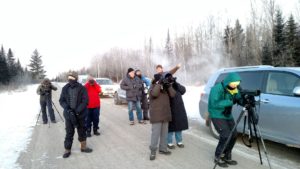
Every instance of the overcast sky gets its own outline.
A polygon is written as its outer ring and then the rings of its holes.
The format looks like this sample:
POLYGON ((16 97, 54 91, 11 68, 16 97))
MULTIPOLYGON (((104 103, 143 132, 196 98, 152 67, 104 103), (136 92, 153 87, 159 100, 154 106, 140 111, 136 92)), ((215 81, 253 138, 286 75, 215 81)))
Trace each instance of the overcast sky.
MULTIPOLYGON (((6 50, 11 47, 16 57, 20 59, 22 65, 28 65, 31 54, 37 48, 42 56, 45 67, 48 77, 53 77, 60 72, 89 66, 92 57, 108 50, 113 47, 132 48, 140 48, 144 45, 144 41, 151 36, 155 43, 159 43, 165 38, 168 27, 172 33, 180 33, 181 30, 189 26, 197 25, 210 15, 220 16, 231 19, 233 21, 238 17, 242 22, 246 22, 249 15, 249 0, 139 0, 97 0, 93 1, 89 0, 18 0, 0 0, 1 4, 0 16, 1 20, 0 33, 0 45, 2 44, 6 50)), ((296 0, 289 0, 288 3, 278 3, 283 7, 285 13, 294 7, 296 0)))

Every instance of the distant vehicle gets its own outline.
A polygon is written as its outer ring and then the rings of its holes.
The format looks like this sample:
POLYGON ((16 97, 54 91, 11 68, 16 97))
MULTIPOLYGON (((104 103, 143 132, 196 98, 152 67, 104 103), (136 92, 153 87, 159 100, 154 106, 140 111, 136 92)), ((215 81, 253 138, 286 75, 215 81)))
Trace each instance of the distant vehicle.
POLYGON ((112 80, 108 78, 95 78, 95 81, 101 86, 102 92, 100 95, 101 96, 113 96, 116 90, 117 86, 113 84, 112 80))
MULTIPOLYGON (((300 67, 284 67, 262 66, 250 66, 246 67, 241 67, 221 69, 211 76, 205 87, 204 91, 201 95, 199 106, 200 114, 203 119, 206 119, 206 123, 209 127, 211 132, 214 137, 218 138, 218 134, 215 129, 208 115, 208 101, 211 88, 217 83, 222 81, 228 73, 235 72, 239 74, 241 78, 241 88, 249 90, 260 90, 261 92, 260 98, 257 95, 256 100, 261 102, 257 107, 257 112, 259 116, 259 123, 263 138, 291 146, 300 148, 300 136, 299 132, 300 112, 300 67)), ((243 107, 235 105, 232 110, 233 118, 237 119, 243 107)), ((237 128, 238 132, 243 132, 243 122, 240 122, 237 128)))

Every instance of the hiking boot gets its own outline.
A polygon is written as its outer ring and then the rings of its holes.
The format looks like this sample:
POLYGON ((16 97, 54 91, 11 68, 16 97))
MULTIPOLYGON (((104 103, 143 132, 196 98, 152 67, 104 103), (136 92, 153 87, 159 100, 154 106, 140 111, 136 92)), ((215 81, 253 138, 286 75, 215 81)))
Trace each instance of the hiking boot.
POLYGON ((224 168, 228 168, 228 166, 226 162, 221 159, 218 161, 217 158, 214 160, 214 163, 218 165, 220 167, 224 168))
POLYGON ((227 155, 226 153, 224 157, 222 157, 222 160, 228 164, 229 165, 236 165, 239 163, 237 161, 233 160, 232 161, 231 153, 228 153, 227 155))
POLYGON ((63 158, 68 158, 71 154, 71 150, 66 149, 63 155, 63 158))
POLYGON ((171 155, 171 151, 166 150, 166 151, 159 150, 159 153, 165 155, 171 155))
POLYGON ((91 137, 91 131, 87 131, 86 137, 87 135, 87 137, 91 137))
POLYGON ((96 130, 94 130, 94 135, 99 136, 100 134, 101 133, 96 130))
POLYGON ((81 143, 81 152, 87 153, 91 153, 92 151, 93 150, 85 145, 87 144, 86 141, 79 142, 81 143))
POLYGON ((130 125, 134 125, 134 121, 130 121, 130 125))
POLYGON ((184 144, 180 142, 176 144, 178 145, 177 146, 180 148, 184 148, 184 144))
POLYGON ((170 149, 175 149, 175 145, 173 144, 169 144, 166 146, 170 149))
POLYGON ((155 160, 156 156, 156 151, 151 151, 150 158, 151 162, 153 160, 155 160))

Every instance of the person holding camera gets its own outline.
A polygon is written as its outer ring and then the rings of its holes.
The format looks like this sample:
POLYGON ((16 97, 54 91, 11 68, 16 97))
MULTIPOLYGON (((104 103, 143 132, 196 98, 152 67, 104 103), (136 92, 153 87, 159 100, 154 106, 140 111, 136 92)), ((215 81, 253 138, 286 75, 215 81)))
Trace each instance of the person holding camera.
POLYGON ((88 108, 88 113, 86 122, 87 132, 87 137, 91 137, 91 128, 93 125, 93 129, 94 135, 99 136, 100 134, 100 132, 98 132, 99 126, 100 107, 100 99, 99 94, 102 92, 101 87, 93 78, 93 77, 89 76, 88 81, 85 85, 85 87, 87 91, 89 99, 88 108))
POLYGON ((136 76, 142 80, 143 84, 142 88, 141 91, 142 89, 142 94, 141 107, 143 111, 143 120, 149 120, 149 118, 148 113, 149 109, 148 92, 147 92, 150 87, 151 83, 150 80, 149 80, 144 76, 142 74, 140 70, 136 70, 135 73, 136 76))
MULTIPOLYGON (((179 70, 181 66, 181 64, 177 64, 176 66, 166 73, 169 73, 173 75, 178 71, 176 70, 179 70)), ((156 66, 156 73, 163 74, 164 72, 164 68, 163 70, 162 64, 161 66, 160 64, 156 66)))
POLYGON ((38 87, 37 92, 38 95, 40 95, 40 103, 42 114, 43 125, 48 123, 47 113, 46 112, 46 107, 48 107, 48 111, 50 118, 50 119, 52 123, 56 123, 53 107, 52 109, 52 90, 56 91, 57 89, 58 88, 54 86, 48 78, 45 78, 42 82, 38 87))
POLYGON ((170 155, 172 153, 167 149, 167 145, 168 125, 169 123, 172 119, 170 103, 170 97, 173 98, 177 92, 173 89, 172 85, 168 79, 169 76, 173 76, 169 73, 165 75, 163 75, 158 73, 154 75, 154 79, 150 88, 150 123, 152 124, 151 143, 149 147, 151 152, 150 153, 150 160, 155 160, 156 156, 156 152, 158 147, 158 141, 159 143, 159 153, 162 154, 166 155, 170 155))
POLYGON ((92 152, 92 148, 87 147, 86 136, 86 130, 85 123, 87 115, 88 96, 86 90, 84 86, 77 82, 78 78, 77 72, 72 71, 68 73, 68 83, 63 87, 59 101, 64 110, 65 123, 66 135, 64 143, 65 151, 62 158, 68 158, 71 154, 71 148, 73 143, 73 139, 75 132, 75 128, 77 128, 78 138, 80 142, 81 146, 81 152, 89 153, 92 152))
POLYGON ((184 95, 186 91, 186 88, 182 85, 176 81, 176 78, 172 78, 172 75, 170 81, 171 81, 173 87, 176 92, 176 94, 174 98, 170 98, 170 103, 172 116, 172 120, 169 124, 168 131, 168 140, 167 138, 168 143, 168 147, 169 149, 173 149, 176 147, 173 143, 173 136, 175 135, 176 142, 178 147, 180 148, 184 148, 184 144, 182 142, 182 131, 188 129, 188 120, 183 100, 182 95, 184 95))
POLYGON ((120 85, 121 89, 126 91, 126 99, 128 103, 128 109, 130 125, 134 125, 134 119, 133 108, 133 104, 135 104, 135 106, 137 113, 137 117, 140 124, 142 124, 144 123, 142 115, 141 105, 142 95, 142 90, 143 84, 142 80, 135 76, 135 72, 134 69, 130 68, 129 68, 127 72, 127 76, 123 79, 120 85))
POLYGON ((221 167, 228 167, 228 165, 237 165, 237 161, 232 160, 232 150, 235 144, 237 137, 237 130, 234 131, 231 138, 229 138, 231 132, 235 125, 235 122, 231 113, 232 107, 235 103, 242 104, 243 101, 240 92, 238 88, 241 80, 240 76, 236 73, 229 73, 222 82, 218 83, 214 86, 211 89, 209 97, 208 109, 210 118, 213 124, 217 131, 220 135, 219 142, 216 148, 214 162, 221 167), (226 139, 230 139, 229 144, 225 148, 226 139), (225 151, 221 154, 224 147, 225 151))

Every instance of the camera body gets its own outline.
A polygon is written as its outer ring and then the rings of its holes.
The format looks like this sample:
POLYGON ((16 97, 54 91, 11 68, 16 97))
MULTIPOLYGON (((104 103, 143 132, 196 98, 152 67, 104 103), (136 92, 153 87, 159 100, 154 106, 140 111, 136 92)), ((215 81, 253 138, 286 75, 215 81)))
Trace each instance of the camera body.
POLYGON ((247 106, 246 107, 248 106, 255 107, 256 103, 255 96, 259 96, 261 92, 259 91, 261 90, 240 90, 241 95, 243 100, 243 105, 247 106))
POLYGON ((176 81, 176 77, 174 78, 171 73, 167 72, 166 72, 162 74, 160 81, 162 84, 163 85, 169 85, 175 82, 176 81))

